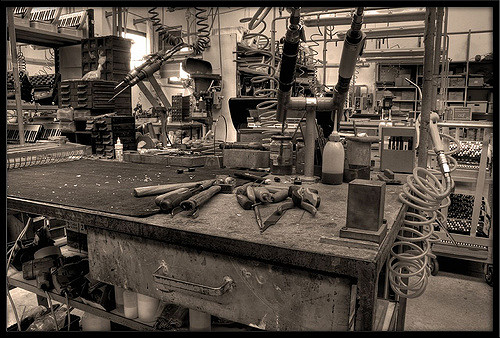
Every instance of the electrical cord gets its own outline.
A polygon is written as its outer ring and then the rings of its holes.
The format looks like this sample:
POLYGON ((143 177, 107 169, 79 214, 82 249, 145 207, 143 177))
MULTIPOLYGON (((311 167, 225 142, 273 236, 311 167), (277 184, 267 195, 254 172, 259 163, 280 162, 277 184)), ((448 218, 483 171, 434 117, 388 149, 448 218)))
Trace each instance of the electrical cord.
POLYGON ((52 317, 53 317, 55 325, 56 331, 59 331, 59 328, 57 323, 57 319, 54 312, 52 304, 52 300, 50 294, 46 291, 44 290, 46 296, 48 300, 49 305, 52 317))
POLYGON ((413 174, 408 176, 399 197, 400 201, 408 207, 404 217, 403 224, 391 249, 389 263, 389 281, 394 293, 403 298, 415 298, 419 296, 425 291, 430 273, 429 258, 436 259, 431 250, 431 242, 439 240, 434 231, 435 223, 447 232, 446 226, 446 217, 438 209, 449 207, 451 201, 449 197, 454 186, 450 173, 457 169, 457 162, 451 155, 460 150, 460 141, 446 134, 439 133, 440 136, 450 139, 457 144, 457 149, 443 152, 446 159, 451 165, 447 174, 437 170, 418 167, 414 168, 413 174), (441 174, 445 182, 441 183, 437 176, 441 174))
MULTIPOLYGON (((20 233, 17 238, 14 244, 10 250, 9 258, 8 258, 6 270, 6 275, 7 275, 9 268, 13 255, 15 247, 21 238, 23 237, 32 221, 32 218, 30 217, 27 222, 25 226, 20 233)), ((7 291, 7 295, 12 306, 19 332, 21 331, 21 325, 20 321, 15 304, 10 294, 9 285, 7 279, 6 287, 7 291)))

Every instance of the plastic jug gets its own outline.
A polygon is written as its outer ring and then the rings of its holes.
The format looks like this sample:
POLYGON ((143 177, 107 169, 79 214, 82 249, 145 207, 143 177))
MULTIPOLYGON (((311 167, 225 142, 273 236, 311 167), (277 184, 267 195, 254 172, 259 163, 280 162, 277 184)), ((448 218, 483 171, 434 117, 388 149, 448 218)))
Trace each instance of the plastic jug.
POLYGON ((343 145, 340 141, 340 135, 335 131, 329 136, 329 140, 325 146, 323 150, 322 171, 322 184, 328 184, 337 185, 342 183, 343 179, 344 163, 345 153, 343 145))

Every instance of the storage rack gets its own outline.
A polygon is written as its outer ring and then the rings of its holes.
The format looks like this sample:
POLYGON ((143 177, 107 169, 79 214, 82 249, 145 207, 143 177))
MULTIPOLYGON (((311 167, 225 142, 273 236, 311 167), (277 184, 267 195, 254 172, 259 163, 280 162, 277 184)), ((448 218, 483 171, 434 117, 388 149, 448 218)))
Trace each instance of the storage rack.
POLYGON ((114 158, 114 147, 119 137, 123 146, 123 150, 136 150, 135 135, 135 118, 132 116, 110 116, 92 120, 87 120, 86 131, 91 131, 93 153, 106 158, 114 158))
MULTIPOLYGON (((97 69, 100 55, 106 56, 106 60, 102 68, 101 75, 101 80, 111 81, 120 82, 130 72, 131 48, 131 40, 116 36, 105 36, 86 39, 82 40, 81 44, 82 52, 82 70, 83 74, 97 69)), ((114 111, 121 115, 132 115, 131 92, 131 87, 119 95, 114 101, 114 111)))
MULTIPOLYGON (((459 167, 451 174, 456 184, 455 195, 451 197, 453 201, 459 201, 459 205, 450 205, 447 210, 441 210, 445 215, 449 215, 451 221, 452 239, 443 231, 436 229, 439 241, 432 245, 433 253, 439 256, 444 256, 482 262, 485 268, 485 277, 488 283, 488 271, 492 268, 493 258, 493 216, 490 206, 492 195, 491 191, 492 177, 492 164, 488 152, 493 145, 492 138, 492 132, 493 124, 486 122, 442 122, 437 125, 441 127, 443 133, 452 135, 464 143, 465 150, 460 154, 457 160, 459 164, 465 158, 465 154, 475 152, 472 157, 468 156, 466 166, 459 167), (469 150, 467 144, 472 141, 475 146, 477 140, 481 142, 480 157, 476 150, 469 150), (478 167, 471 166, 471 159, 478 161, 478 167), (467 188, 465 184, 473 184, 475 188, 467 188), (464 140, 464 135, 468 135, 469 140, 464 140), (454 129, 454 133, 450 133, 450 129, 454 129), (467 221, 461 221, 467 217, 467 221)), ((435 156, 431 151, 428 161, 430 166, 437 168, 435 156)))

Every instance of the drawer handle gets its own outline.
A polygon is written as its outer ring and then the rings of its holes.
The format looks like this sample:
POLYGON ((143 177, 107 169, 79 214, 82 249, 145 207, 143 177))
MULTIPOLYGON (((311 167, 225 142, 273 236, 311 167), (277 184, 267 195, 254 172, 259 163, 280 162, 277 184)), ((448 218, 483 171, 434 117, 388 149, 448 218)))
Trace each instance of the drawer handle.
POLYGON ((180 289, 211 296, 221 296, 233 288, 235 283, 232 278, 228 276, 224 276, 223 280, 223 284, 219 287, 212 287, 206 286, 199 284, 186 281, 179 280, 174 278, 165 276, 158 273, 162 266, 160 266, 153 274, 154 279, 157 285, 158 290, 169 293, 175 291, 172 289, 180 289))

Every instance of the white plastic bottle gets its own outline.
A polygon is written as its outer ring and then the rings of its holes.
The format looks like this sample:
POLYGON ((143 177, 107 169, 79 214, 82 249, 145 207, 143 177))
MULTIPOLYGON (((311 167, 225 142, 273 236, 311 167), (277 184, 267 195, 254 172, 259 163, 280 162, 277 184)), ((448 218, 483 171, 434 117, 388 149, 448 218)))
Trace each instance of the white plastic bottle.
POLYGON ((337 131, 333 131, 331 135, 329 136, 329 140, 325 146, 323 150, 322 169, 322 183, 335 185, 342 184, 343 179, 344 163, 344 159, 345 155, 344 148, 340 140, 340 136, 337 131))
POLYGON ((118 138, 116 143, 115 146, 115 157, 118 161, 122 162, 123 160, 123 145, 120 140, 120 138, 118 138))

